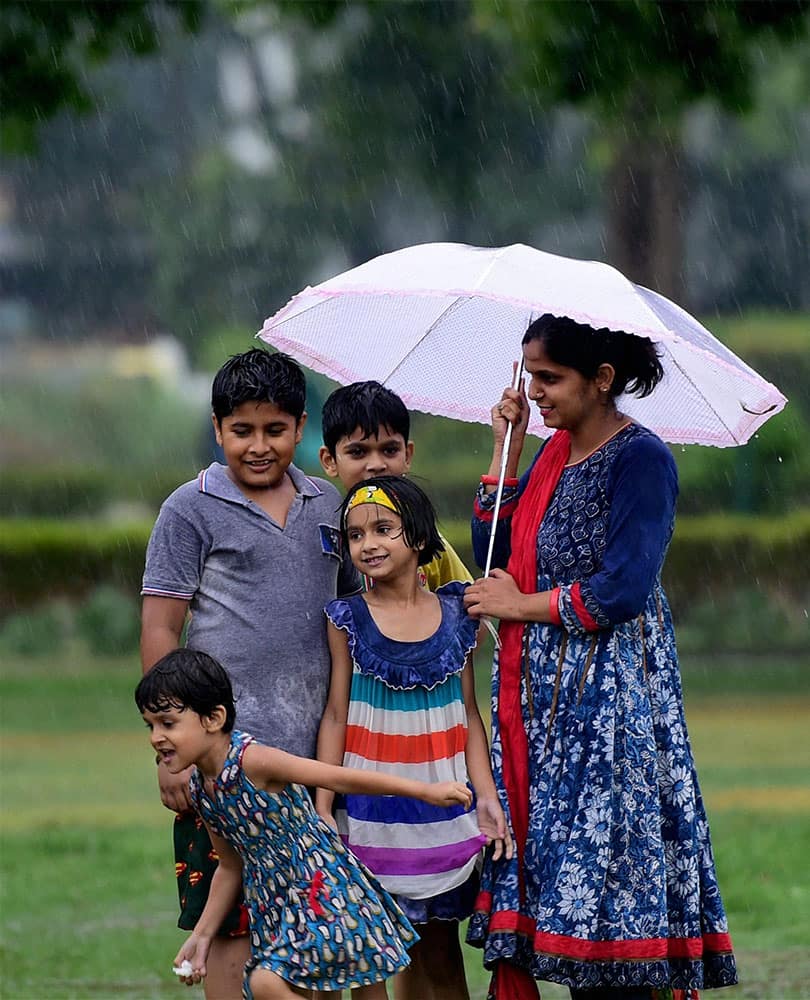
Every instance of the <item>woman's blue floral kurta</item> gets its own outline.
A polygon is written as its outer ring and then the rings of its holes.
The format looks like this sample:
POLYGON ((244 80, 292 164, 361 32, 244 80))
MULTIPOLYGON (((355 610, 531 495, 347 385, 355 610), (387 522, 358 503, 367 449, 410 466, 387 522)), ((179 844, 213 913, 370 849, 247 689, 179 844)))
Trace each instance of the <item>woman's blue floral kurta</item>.
MULTIPOLYGON (((723 905, 718 891, 708 827, 684 720, 681 685, 670 611, 659 578, 673 526, 677 479, 673 458, 658 437, 633 423, 584 460, 564 469, 537 536, 538 592, 558 587, 561 625, 529 624, 521 700, 529 747, 529 826, 520 892, 517 860, 486 863, 477 910, 469 926, 469 942, 483 947, 486 965, 507 957, 539 978, 577 987, 653 986, 692 989, 735 984, 736 973, 723 905)), ((495 552, 495 565, 507 565, 510 518, 527 479, 505 493, 495 552)), ((480 492, 472 527, 477 560, 484 562, 494 496, 480 492)), ((503 793, 502 745, 498 722, 499 675, 496 657, 493 675, 493 769, 503 793)))

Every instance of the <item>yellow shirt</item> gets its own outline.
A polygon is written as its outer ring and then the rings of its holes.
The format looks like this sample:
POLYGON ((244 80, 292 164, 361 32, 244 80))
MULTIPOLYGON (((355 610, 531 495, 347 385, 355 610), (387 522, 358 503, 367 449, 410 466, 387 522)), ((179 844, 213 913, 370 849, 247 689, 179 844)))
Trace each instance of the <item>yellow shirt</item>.
POLYGON ((440 536, 444 546, 444 551, 436 555, 428 564, 418 567, 419 579, 421 584, 433 593, 441 586, 453 581, 471 582, 473 578, 455 551, 442 535, 440 536))

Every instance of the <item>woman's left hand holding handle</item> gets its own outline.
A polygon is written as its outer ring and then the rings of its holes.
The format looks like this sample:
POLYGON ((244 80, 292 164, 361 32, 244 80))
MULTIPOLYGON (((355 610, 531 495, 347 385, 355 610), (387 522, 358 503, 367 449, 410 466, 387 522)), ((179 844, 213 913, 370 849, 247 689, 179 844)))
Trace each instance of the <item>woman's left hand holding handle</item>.
POLYGON ((518 588, 514 578, 504 570, 493 569, 489 577, 477 579, 466 588, 463 600, 469 615, 474 618, 485 616, 497 618, 501 620, 524 620, 521 608, 524 596, 518 588))

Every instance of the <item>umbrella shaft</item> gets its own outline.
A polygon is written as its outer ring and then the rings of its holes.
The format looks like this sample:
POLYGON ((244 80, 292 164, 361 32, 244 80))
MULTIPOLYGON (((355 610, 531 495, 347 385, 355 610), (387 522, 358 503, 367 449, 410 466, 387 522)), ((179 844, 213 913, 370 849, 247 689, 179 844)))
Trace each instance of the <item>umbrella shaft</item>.
POLYGON ((484 576, 488 577, 490 573, 499 513, 501 504, 506 470, 513 427, 511 423, 507 427, 505 435, 494 508, 492 526, 490 534, 484 576))
MULTIPOLYGON (((495 502, 493 510, 493 517, 484 572, 484 576, 488 577, 490 573, 499 513, 500 509, 513 428, 511 421, 507 426, 504 438, 495 502)), ((515 366, 512 388, 517 391, 523 375, 523 358, 515 366)))

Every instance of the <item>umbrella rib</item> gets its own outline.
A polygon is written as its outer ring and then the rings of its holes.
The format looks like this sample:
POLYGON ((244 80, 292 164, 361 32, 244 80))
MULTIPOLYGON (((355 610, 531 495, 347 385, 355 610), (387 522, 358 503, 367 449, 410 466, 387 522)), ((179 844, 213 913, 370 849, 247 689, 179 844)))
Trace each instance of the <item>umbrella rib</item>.
POLYGON ((382 384, 386 384, 418 346, 424 341, 435 328, 439 322, 445 318, 460 302, 469 300, 472 296, 458 296, 441 312, 431 324, 409 349, 406 354, 398 360, 394 366, 380 381, 382 384))
MULTIPOLYGON (((272 318, 266 321, 262 328, 255 336, 260 337, 269 324, 269 330, 277 330, 302 316, 308 312, 324 304, 325 299, 318 299, 296 313, 285 317, 276 322, 272 322, 272 318)), ((305 293, 299 293, 299 295, 303 295, 305 293)), ((292 300, 288 305, 292 305, 292 300)), ((298 298, 299 296, 294 296, 294 298, 298 298)))
MULTIPOLYGON (((439 322, 461 302, 466 302, 475 297, 471 290, 469 295, 457 296, 444 311, 440 313, 411 348, 405 356, 400 358, 388 374, 381 380, 384 385, 396 372, 401 365, 436 327, 439 322)), ((488 278, 492 270, 501 258, 512 248, 508 246, 499 249, 492 257, 484 272, 475 284, 475 288, 480 288, 488 278)))
MULTIPOLYGON (((467 301, 475 296, 472 293, 464 296, 457 296, 453 301, 434 321, 418 340, 411 347, 406 355, 400 359, 390 372, 381 380, 384 385, 396 372, 406 359, 436 327, 439 322, 443 319, 462 301, 467 301)), ((484 283, 497 263, 512 247, 507 246, 499 249, 492 257, 488 265, 476 283, 475 288, 479 289, 484 283)))
POLYGON ((741 443, 730 426, 726 422, 719 412, 715 408, 711 401, 698 387, 687 370, 682 366, 677 358, 670 351, 669 355, 674 365, 681 373, 686 380, 693 388, 700 398, 704 399, 712 412, 725 429, 733 441, 738 445, 741 443))

